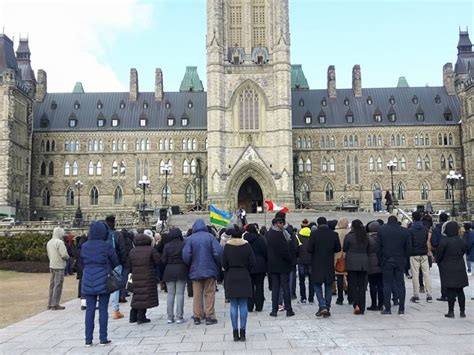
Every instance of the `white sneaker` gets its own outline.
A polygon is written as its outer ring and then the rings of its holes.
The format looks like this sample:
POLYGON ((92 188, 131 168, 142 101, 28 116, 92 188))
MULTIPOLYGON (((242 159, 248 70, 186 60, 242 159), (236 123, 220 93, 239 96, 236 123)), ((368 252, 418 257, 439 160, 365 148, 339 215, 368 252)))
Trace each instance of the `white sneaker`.
POLYGON ((186 321, 182 318, 177 318, 176 320, 176 324, 181 324, 185 322, 186 321))
POLYGON ((168 324, 170 324, 174 323, 174 317, 169 317, 167 321, 168 324))
POLYGON ((472 272, 468 272, 468 276, 472 276, 472 272))

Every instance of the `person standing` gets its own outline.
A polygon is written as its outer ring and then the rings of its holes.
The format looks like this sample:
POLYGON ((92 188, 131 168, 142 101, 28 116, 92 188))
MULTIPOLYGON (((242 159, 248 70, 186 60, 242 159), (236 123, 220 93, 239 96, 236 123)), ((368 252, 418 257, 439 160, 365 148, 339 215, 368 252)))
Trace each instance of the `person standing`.
POLYGON ((472 276, 472 262, 474 262, 474 231, 470 222, 466 222, 465 224, 464 222, 464 240, 467 246, 466 260, 466 264, 468 276, 472 276))
POLYGON ((52 237, 46 245, 49 262, 50 274, 51 274, 49 290, 49 296, 47 309, 52 310, 64 310, 66 307, 59 305, 63 287, 66 264, 69 258, 69 256, 63 239, 65 232, 63 228, 57 227, 53 229, 52 237))
POLYGON ((352 295, 353 302, 354 314, 365 314, 365 296, 367 285, 367 273, 369 269, 369 259, 368 257, 369 241, 365 227, 360 220, 356 219, 351 223, 351 232, 344 238, 343 250, 346 255, 346 269, 348 273, 349 291, 352 295))
POLYGON ((420 212, 414 211, 412 215, 413 222, 409 230, 411 237, 411 245, 410 268, 412 273, 413 289, 413 295, 410 301, 415 303, 419 301, 420 284, 419 279, 420 269, 422 274, 424 288, 426 295, 426 301, 430 303, 432 302, 431 289, 431 283, 429 271, 428 250, 428 239, 429 231, 427 227, 425 227, 421 221, 422 216, 420 212))
MULTIPOLYGON (((346 271, 336 271, 336 280, 337 296, 336 305, 342 305, 344 300, 344 287, 346 283, 344 279, 348 276, 346 271)), ((339 219, 335 230, 339 237, 340 244, 343 245, 345 237, 350 231, 348 228, 349 224, 348 219, 343 217, 339 219)), ((339 259, 344 258, 342 250, 335 254, 335 266, 339 259)), ((352 296, 348 294, 348 302, 350 303, 353 301, 352 296)))
POLYGON ((440 270, 441 281, 443 285, 447 289, 448 303, 448 312, 445 317, 450 318, 454 318, 454 307, 456 299, 458 300, 461 318, 465 318, 465 296, 463 288, 469 285, 463 257, 467 250, 466 245, 459 235, 459 227, 457 222, 451 221, 446 224, 445 229, 446 237, 442 238, 436 252, 436 257, 440 270))
POLYGON ((298 274, 300 293, 300 303, 306 303, 307 299, 311 304, 314 303, 314 288, 310 282, 311 276, 311 254, 307 252, 307 247, 309 243, 311 232, 310 228, 307 225, 309 224, 304 222, 303 220, 302 227, 297 236, 298 242, 298 274), (309 282, 308 289, 308 300, 307 298, 305 281, 307 276, 309 282))
POLYGON ((374 221, 369 223, 367 227, 368 231, 369 241, 368 255, 369 261, 368 277, 371 301, 371 306, 366 309, 372 311, 383 311, 383 276, 382 271, 379 265, 379 261, 377 256, 378 236, 378 232, 380 225, 378 221, 374 221))
POLYGON ((218 277, 222 253, 222 249, 216 238, 208 232, 208 228, 202 219, 199 219, 194 222, 192 229, 193 233, 190 237, 186 239, 182 254, 184 263, 189 266, 190 270, 189 276, 193 284, 193 317, 195 326, 201 324, 201 320, 205 318, 207 325, 217 324, 217 320, 215 314, 215 303, 216 281, 218 277))
POLYGON ((385 198, 386 212, 389 213, 391 212, 393 202, 392 200, 392 196, 389 190, 387 190, 385 194, 385 198))
POLYGON ((386 315, 391 314, 391 301, 392 289, 395 289, 399 304, 398 314, 404 314, 406 291, 404 281, 404 272, 410 251, 411 247, 409 231, 398 224, 397 216, 389 216, 387 224, 381 226, 378 232, 378 246, 377 255, 383 274, 384 303, 385 309, 380 313, 386 315))
POLYGON ((375 203, 375 212, 381 212, 382 208, 382 203, 381 205, 382 197, 382 192, 380 188, 380 187, 377 186, 373 192, 373 196, 375 203))
POLYGON ((107 326, 108 328, 108 306, 110 295, 107 290, 107 282, 108 276, 119 263, 116 253, 112 245, 107 242, 109 229, 104 222, 92 222, 89 228, 89 232, 88 241, 83 244, 80 256, 80 262, 83 269, 81 289, 81 295, 86 298, 85 325, 85 342, 86 346, 91 346, 93 339, 95 311, 97 300, 99 305, 100 345, 105 345, 112 342, 108 339, 107 326))
POLYGON ((225 271, 225 297, 230 300, 230 315, 233 331, 233 337, 234 341, 246 341, 246 327, 248 311, 248 299, 252 297, 252 284, 250 272, 255 263, 255 260, 252 248, 248 242, 242 238, 242 233, 239 229, 232 232, 232 237, 227 243, 224 248, 222 258, 222 266, 225 271))
POLYGON ((250 224, 247 229, 248 233, 245 234, 244 239, 247 240, 251 247, 256 261, 250 271, 252 284, 252 296, 248 300, 248 311, 251 312, 255 309, 256 312, 262 312, 264 301, 264 281, 267 270, 267 264, 268 258, 267 247, 264 238, 259 233, 255 224, 250 224))
POLYGON ((130 306, 131 308, 129 322, 140 324, 150 322, 150 319, 146 318, 147 309, 157 307, 159 303, 158 296, 156 273, 156 269, 160 261, 160 257, 152 245, 152 239, 148 236, 144 234, 139 234, 134 239, 135 247, 131 250, 129 255, 130 261, 133 284, 133 294, 130 306))
POLYGON ((164 246, 161 261, 164 266, 163 281, 166 282, 167 294, 167 309, 168 323, 173 323, 175 320, 174 306, 176 298, 176 323, 179 324, 184 323, 183 313, 184 311, 184 295, 186 284, 188 277, 188 268, 182 258, 182 251, 184 246, 184 242, 181 230, 178 228, 174 228, 169 231, 170 241, 164 246))
POLYGON ((285 228, 286 216, 284 212, 277 212, 272 222, 272 226, 266 235, 268 256, 268 272, 271 279, 272 297, 272 310, 269 316, 276 317, 278 313, 278 309, 280 288, 283 288, 283 296, 285 308, 287 313, 287 317, 295 316, 291 305, 291 301, 289 277, 292 267, 291 244, 291 237, 285 228))
POLYGON ((329 317, 332 297, 332 287, 335 277, 335 270, 334 255, 342 250, 338 234, 330 229, 324 216, 317 219, 317 229, 311 232, 310 239, 307 250, 312 255, 311 274, 311 284, 314 286, 319 305, 319 309, 315 316, 329 317), (323 284, 324 286, 324 295, 323 292, 323 284))
MULTIPOLYGON (((442 232, 442 228, 443 224, 447 222, 449 218, 450 217, 444 212, 439 215, 439 223, 435 225, 435 226, 432 231, 431 241, 432 251, 435 256, 436 254, 436 250, 441 241, 444 237, 442 232)), ((442 281, 441 282, 441 297, 436 299, 439 301, 445 302, 448 300, 447 297, 447 290, 442 281)), ((440 278, 441 280, 441 272, 439 268, 440 278)))

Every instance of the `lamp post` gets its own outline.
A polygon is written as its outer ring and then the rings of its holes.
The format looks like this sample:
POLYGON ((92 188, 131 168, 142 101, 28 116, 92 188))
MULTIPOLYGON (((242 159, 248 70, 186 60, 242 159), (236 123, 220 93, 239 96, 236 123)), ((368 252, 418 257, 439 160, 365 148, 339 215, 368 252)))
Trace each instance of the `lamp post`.
POLYGON ((75 187, 77 188, 78 194, 78 206, 75 215, 75 223, 78 227, 82 226, 83 215, 81 210, 80 199, 80 195, 81 189, 83 186, 84 185, 82 181, 79 180, 75 182, 75 187))
POLYGON ((171 166, 168 164, 164 164, 163 168, 161 169, 164 171, 165 175, 165 207, 168 207, 168 175, 171 171, 171 166))
POLYGON ((138 184, 140 188, 142 191, 142 198, 141 219, 144 223, 145 219, 145 208, 146 200, 145 202, 146 194, 146 189, 149 188, 150 184, 150 182, 147 176, 144 175, 139 181, 138 184))
POLYGON ((447 176, 446 175, 447 182, 451 187, 451 192, 452 210, 451 214, 453 218, 455 215, 455 194, 454 189, 457 182, 463 179, 463 176, 460 174, 456 174, 455 171, 451 170, 447 176))
POLYGON ((391 176, 391 182, 392 198, 392 202, 395 203, 396 201, 396 197, 394 191, 394 187, 393 172, 396 168, 397 167, 397 163, 392 160, 390 160, 387 165, 388 170, 389 169, 391 176))

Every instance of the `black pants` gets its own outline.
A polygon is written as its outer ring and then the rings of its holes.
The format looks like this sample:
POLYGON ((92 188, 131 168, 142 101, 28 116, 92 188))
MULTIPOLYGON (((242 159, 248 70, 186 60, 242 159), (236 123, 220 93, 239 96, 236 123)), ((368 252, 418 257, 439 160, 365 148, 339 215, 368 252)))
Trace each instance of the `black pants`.
POLYGON ((253 297, 248 299, 248 310, 253 312, 254 307, 257 312, 262 311, 264 302, 264 285, 265 273, 260 273, 256 274, 251 274, 252 287, 252 291, 253 297))
POLYGON ((130 311, 130 322, 143 321, 146 319, 146 315, 147 309, 137 309, 131 308, 130 311))
POLYGON ((359 306, 361 312, 365 312, 365 306, 366 302, 365 297, 367 285, 367 271, 348 271, 348 277, 349 291, 352 295, 353 303, 353 307, 359 306))
POLYGON ((457 297, 459 305, 460 311, 463 312, 465 311, 465 295, 463 289, 464 288, 447 288, 447 293, 449 312, 454 312, 454 308, 455 302, 457 297))
POLYGON ((383 275, 382 273, 378 273, 376 274, 372 274, 368 275, 369 286, 370 290, 371 304, 372 307, 379 307, 383 306, 383 275))
POLYGON ((278 312, 278 303, 280 288, 280 286, 283 290, 283 296, 285 308, 288 311, 292 310, 291 301, 290 289, 289 280, 289 273, 271 273, 270 276, 272 280, 272 312, 278 312))
POLYGON ((300 292, 300 296, 301 300, 305 300, 307 299, 306 294, 306 286, 305 281, 307 276, 309 281, 308 288, 308 298, 309 302, 314 302, 314 288, 310 281, 311 275, 311 265, 299 264, 298 267, 298 275, 300 292))
POLYGON ((399 300, 399 310, 405 310, 405 301, 406 291, 404 281, 404 268, 402 268, 398 265, 393 262, 388 261, 383 267, 383 279, 384 301, 384 305, 386 310, 391 310, 391 302, 392 288, 394 289, 395 293, 399 300))
POLYGON ((292 267, 292 272, 291 270, 292 275, 290 288, 291 296, 297 297, 296 296, 296 280, 297 270, 296 265, 292 267))

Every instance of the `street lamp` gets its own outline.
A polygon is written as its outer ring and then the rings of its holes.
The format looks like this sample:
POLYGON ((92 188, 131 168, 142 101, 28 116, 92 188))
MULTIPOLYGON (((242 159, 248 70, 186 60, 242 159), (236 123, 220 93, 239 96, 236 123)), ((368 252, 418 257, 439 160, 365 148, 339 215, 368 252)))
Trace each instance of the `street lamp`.
POLYGON ((75 224, 80 227, 82 224, 83 215, 81 210, 80 201, 80 196, 81 188, 82 188, 84 184, 79 180, 75 182, 75 187, 77 188, 78 192, 78 206, 75 215, 75 224))
POLYGON ((451 170, 447 176, 446 175, 447 182, 451 187, 452 210, 451 214, 453 218, 455 215, 455 201, 454 188, 457 182, 463 179, 463 176, 460 174, 456 174, 455 171, 451 170))
POLYGON ((146 189, 149 188, 150 184, 150 182, 147 176, 144 175, 139 181, 138 184, 139 186, 142 190, 142 206, 141 210, 142 214, 142 220, 144 223, 145 219, 145 206, 146 202, 145 199, 146 189))
POLYGON ((394 191, 394 187, 393 172, 397 167, 397 163, 392 160, 390 160, 387 165, 387 167, 390 171, 391 175, 391 180, 392 198, 392 202, 393 204, 396 200, 395 194, 394 191))
POLYGON ((168 174, 171 173, 172 168, 171 165, 167 164, 164 164, 162 168, 162 172, 163 170, 165 174, 165 207, 169 206, 168 205, 168 174))

